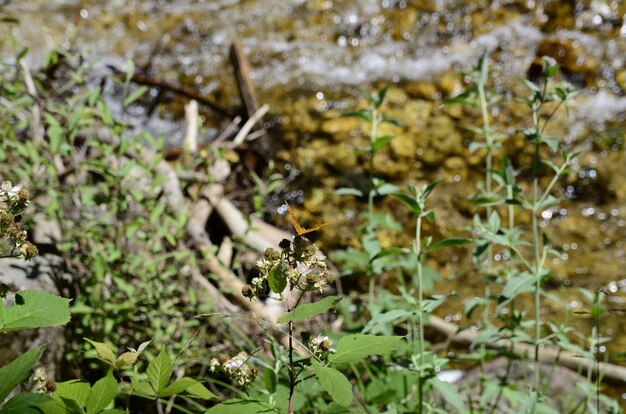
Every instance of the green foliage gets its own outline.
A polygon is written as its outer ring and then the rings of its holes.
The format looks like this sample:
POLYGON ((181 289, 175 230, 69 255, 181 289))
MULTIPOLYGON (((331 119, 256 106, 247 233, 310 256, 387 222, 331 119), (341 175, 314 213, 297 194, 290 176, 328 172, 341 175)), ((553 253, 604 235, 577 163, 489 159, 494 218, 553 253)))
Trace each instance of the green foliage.
POLYGON ((347 363, 358 362, 371 355, 387 355, 398 348, 400 340, 403 338, 399 336, 381 336, 357 334, 347 335, 342 337, 337 344, 336 351, 329 357, 329 362, 334 363, 347 363))
POLYGON ((6 308, 4 303, 0 300, 0 332, 7 332, 17 330, 64 325, 68 323, 70 318, 69 304, 70 300, 42 291, 27 290, 15 294, 15 305, 6 308))
MULTIPOLYGON (((533 158, 527 166, 507 158, 502 150, 508 136, 492 125, 489 107, 504 100, 490 89, 489 55, 483 54, 471 74, 467 90, 446 103, 472 105, 480 109, 483 125, 465 127, 477 137, 467 151, 485 153, 485 176, 470 201, 475 209, 471 237, 439 238, 431 198, 442 183, 437 180, 401 188, 378 177, 374 162, 395 138, 378 132, 381 123, 400 124, 384 115, 388 88, 364 94, 367 107, 343 115, 362 120, 367 128, 368 183, 362 188, 339 188, 335 194, 367 198, 368 208, 357 231, 358 244, 331 256, 342 265, 342 275, 366 280, 368 297, 330 295, 317 299, 332 286, 333 275, 322 252, 297 226, 295 238, 280 243, 280 250, 267 249, 257 264, 259 273, 242 292, 248 299, 279 300, 285 311, 275 326, 261 325, 267 336, 259 344, 232 321, 223 322, 225 334, 212 330, 189 315, 213 315, 188 284, 190 266, 196 266, 196 256, 181 243, 190 216, 173 213, 161 189, 167 179, 157 172, 162 142, 144 133, 131 137, 109 107, 102 88, 93 86, 86 67, 74 63, 68 53, 56 52, 49 55, 49 64, 66 64, 67 76, 57 80, 39 79, 63 85, 37 100, 10 71, 0 73, 2 92, 13 104, 10 112, 0 117, 0 175, 28 184, 38 196, 29 207, 59 222, 63 239, 57 241, 64 265, 73 275, 73 329, 86 343, 71 342, 73 363, 86 370, 91 381, 74 380, 59 382, 49 396, 24 392, 3 403, 0 413, 123 413, 136 401, 153 402, 160 409, 213 413, 302 412, 393 412, 397 413, 496 412, 502 402, 516 412, 552 413, 542 394, 547 381, 536 366, 527 390, 510 383, 508 378, 489 378, 484 371, 479 379, 480 397, 436 377, 450 362, 436 353, 425 338, 426 325, 432 313, 455 293, 427 294, 443 276, 426 264, 443 249, 473 245, 473 271, 484 277, 484 295, 464 303, 467 317, 482 309, 472 352, 460 358, 477 360, 482 369, 490 358, 505 355, 510 370, 513 345, 490 350, 488 345, 522 343, 534 345, 536 363, 542 346, 551 345, 592 360, 596 348, 609 340, 600 336, 599 323, 605 310, 602 291, 585 292, 597 329, 590 335, 574 341, 572 329, 541 321, 539 310, 550 271, 548 258, 556 252, 536 219, 541 211, 559 203, 554 186, 567 173, 577 154, 569 153, 558 139, 546 135, 546 125, 576 92, 568 85, 555 82, 559 67, 546 59, 541 83, 522 81, 529 95, 522 99, 530 111, 531 124, 518 128, 533 158), (381 237, 382 231, 404 232, 393 214, 375 211, 379 205, 398 206, 413 218, 416 231, 410 244, 390 247, 381 237), (42 140, 28 139, 32 105, 39 105, 45 132, 42 140), (228 339, 242 352, 211 357, 228 339), (518 304, 523 295, 532 295, 534 312, 519 311, 518 304), (156 151, 150 160, 135 156, 148 144, 156 151), (331 310, 339 315, 342 329, 330 329, 331 310), (506 251, 508 260, 493 261, 494 250, 506 251), (530 224, 519 221, 520 210, 530 216, 530 224), (273 334, 286 331, 286 342, 273 334), (159 351, 155 356, 148 347, 152 342, 159 351), (81 180, 63 180, 70 173, 81 180), (384 286, 394 279, 393 290, 384 286)), ((0 333, 69 323, 69 300, 43 292, 17 292, 12 307, 0 302, 0 333)), ((28 193, 3 183, 0 206, 2 233, 11 244, 9 255, 29 258, 35 254, 16 218, 26 212, 28 193)), ((0 369, 0 402, 26 380, 42 351, 35 347, 0 369)), ((265 213, 264 200, 281 186, 282 176, 273 174, 267 183, 255 174, 252 204, 258 215, 265 213)), ((614 402, 599 394, 599 380, 578 385, 582 401, 570 411, 592 407, 592 400, 614 408, 614 402)), ((113 84, 122 89, 123 108, 135 104, 148 89, 129 87, 135 66, 129 61, 126 78, 113 84)))
POLYGON ((3 380, 0 384, 0 401, 3 401, 15 387, 23 381, 29 375, 30 371, 41 355, 42 349, 40 346, 22 354, 0 369, 0 376, 3 380))

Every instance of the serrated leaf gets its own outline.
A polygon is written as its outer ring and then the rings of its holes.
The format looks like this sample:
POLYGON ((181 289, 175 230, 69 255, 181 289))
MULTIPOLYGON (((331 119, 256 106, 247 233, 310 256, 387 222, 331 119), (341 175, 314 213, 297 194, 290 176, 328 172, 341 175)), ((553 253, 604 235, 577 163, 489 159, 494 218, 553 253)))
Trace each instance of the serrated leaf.
POLYGON ((279 413, 279 409, 259 400, 255 400, 242 398, 235 398, 216 405, 208 409, 204 414, 249 414, 272 413, 279 413))
POLYGON ((156 397, 156 394, 150 385, 148 381, 139 381, 134 375, 131 379, 131 383, 133 390, 133 394, 148 397, 156 397))
POLYGON ((1 403, 18 384, 27 378, 32 368, 41 355, 42 347, 37 347, 27 352, 22 354, 0 369, 0 401, 1 403))
POLYGON ((279 294, 283 292, 283 291, 287 285, 287 280, 286 276, 283 271, 283 264, 282 260, 269 270, 267 278, 268 284, 272 292, 279 294))
POLYGON ((175 394, 179 394, 184 392, 190 386, 198 382, 197 380, 187 377, 182 378, 178 379, 168 386, 161 392, 157 395, 160 397, 167 397, 175 394))
POLYGON ((347 188, 343 187, 335 190, 334 193, 338 195, 353 195, 358 197, 362 197, 364 196, 363 192, 355 188, 347 188))
POLYGON ((424 251, 430 252, 444 248, 449 247, 454 247, 469 244, 472 242, 470 239, 464 238, 449 238, 451 239, 446 239, 432 244, 424 248, 424 251))
POLYGON ((320 384, 336 403, 345 406, 349 406, 353 399, 352 385, 342 373, 333 368, 323 366, 318 362, 314 360, 311 366, 320 384))
POLYGON ((335 348, 336 352, 330 356, 329 361, 333 363, 341 363, 358 362, 371 355, 387 355, 396 349, 399 345, 403 337, 399 336, 380 336, 361 334, 345 335, 339 340, 335 348))
POLYGON ((86 408, 87 414, 97 414, 109 405, 114 399, 118 391, 118 384, 111 373, 102 378, 95 383, 92 388, 87 401, 86 408))
POLYGON ((116 356, 113 351, 108 344, 103 343, 99 342, 93 341, 87 338, 82 338, 95 347, 97 354, 97 358, 106 363, 113 366, 115 363, 116 356))
POLYGON ((5 308, 4 319, 4 326, 1 331, 6 332, 15 330, 64 325, 70 320, 70 315, 69 304, 70 300, 44 291, 27 290, 16 293, 16 304, 10 307, 5 308))
POLYGON ((45 395, 35 393, 23 392, 6 402, 0 411, 0 414, 41 414, 40 404, 46 403, 52 399, 45 395))
POLYGON ((197 397, 205 400, 218 399, 220 398, 206 388, 203 384, 196 380, 196 384, 192 384, 186 389, 186 393, 191 396, 197 397))
POLYGON ((293 321, 299 321, 308 319, 316 315, 321 314, 332 308, 336 308, 337 304, 344 298, 341 296, 328 296, 317 302, 309 304, 303 304, 298 306, 290 312, 281 316, 277 320, 278 323, 283 323, 293 321))
POLYGON ((158 394, 164 390, 167 386, 172 372, 172 367, 170 359, 164 347, 162 348, 159 354, 149 364, 146 372, 152 389, 158 394))
POLYGON ((77 380, 71 380, 56 384, 56 390, 54 396, 56 398, 60 398, 66 406, 76 406, 82 409, 86 404, 90 394, 91 388, 89 384, 83 381, 77 380))

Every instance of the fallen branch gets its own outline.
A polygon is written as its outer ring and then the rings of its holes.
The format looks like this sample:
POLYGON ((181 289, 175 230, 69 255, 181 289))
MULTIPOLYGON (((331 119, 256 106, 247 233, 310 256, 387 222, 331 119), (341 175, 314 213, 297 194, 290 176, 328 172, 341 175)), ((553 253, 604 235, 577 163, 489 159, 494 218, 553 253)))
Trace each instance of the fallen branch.
MULTIPOLYGON (((575 370, 589 371, 596 377, 600 375, 604 381, 623 384, 626 383, 626 367, 619 366, 614 364, 589 360, 571 353, 567 351, 558 349, 554 347, 545 347, 539 350, 539 362, 554 363, 575 370)), ((469 345, 475 342, 478 335, 477 333, 466 330, 459 332, 460 328, 458 326, 448 322, 434 315, 429 315, 428 326, 448 338, 451 342, 462 345, 469 345)), ((496 341, 487 343, 486 346, 491 349, 505 349, 520 358, 528 359, 534 361, 535 352, 534 345, 512 341, 507 339, 503 339, 496 341)))
POLYGON ((243 50, 241 43, 237 40, 232 44, 230 49, 231 59, 235 73, 240 96, 248 118, 250 118, 257 112, 259 108, 254 87, 250 77, 250 66, 243 50))
MULTIPOLYGON (((160 88, 191 99, 210 108, 214 111, 232 118, 235 116, 230 110, 220 105, 211 99, 190 89, 172 84, 167 82, 139 74, 133 74, 130 80, 138 84, 160 88)), ((127 73, 109 65, 109 67, 119 79, 124 80, 128 77, 127 73)))

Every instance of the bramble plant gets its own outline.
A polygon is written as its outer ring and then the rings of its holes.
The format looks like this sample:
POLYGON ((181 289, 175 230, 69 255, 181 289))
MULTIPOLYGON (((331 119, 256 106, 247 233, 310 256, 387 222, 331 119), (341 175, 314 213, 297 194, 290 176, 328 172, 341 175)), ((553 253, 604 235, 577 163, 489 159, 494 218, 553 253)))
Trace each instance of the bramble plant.
MULTIPOLYGON (((79 379, 57 382, 36 374, 37 393, 27 391, 26 380, 44 349, 39 347, 23 353, 0 369, 0 413, 23 412, 109 414, 154 410, 159 413, 342 413, 346 412, 441 413, 505 412, 544 413, 620 412, 616 402, 601 394, 601 383, 590 367, 566 403, 555 408, 547 391, 557 360, 545 371, 539 362, 546 350, 574 354, 600 367, 598 349, 610 339, 599 334, 605 296, 602 291, 581 291, 591 310, 595 328, 587 335, 540 317, 543 302, 556 299, 544 287, 550 276, 549 257, 557 252, 537 219, 544 210, 557 206, 556 185, 568 172, 576 155, 566 151, 559 140, 548 135, 548 125, 577 93, 568 85, 558 81, 558 66, 547 58, 538 82, 523 81, 528 95, 521 99, 529 110, 528 122, 515 133, 525 136, 526 146, 518 158, 505 153, 510 136, 501 134, 491 114, 494 105, 507 105, 503 97, 490 90, 489 55, 483 54, 470 76, 467 91, 447 101, 479 107, 481 127, 467 126, 478 138, 467 150, 485 155, 485 174, 470 202, 477 208, 471 226, 473 270, 484 283, 483 298, 464 298, 466 317, 476 323, 476 332, 464 332, 472 343, 471 351, 458 355, 458 361, 477 363, 482 371, 475 383, 453 384, 443 379, 442 372, 450 368, 452 356, 441 351, 449 345, 431 346, 427 333, 437 307, 454 300, 455 292, 428 296, 440 275, 427 265, 441 249, 469 244, 466 238, 439 238, 434 234, 436 202, 442 184, 437 180, 395 185, 380 178, 375 164, 395 137, 382 133, 384 123, 400 125, 385 115, 387 87, 365 95, 365 108, 343 115, 362 119, 367 143, 362 171, 368 182, 363 188, 339 188, 336 193, 368 200, 354 247, 331 254, 342 276, 366 280, 367 293, 332 294, 336 273, 320 249, 307 237, 334 224, 303 227, 287 203, 288 216, 295 230, 293 237, 263 252, 245 289, 225 292, 259 302, 278 301, 284 312, 274 321, 262 321, 233 312, 218 313, 189 281, 194 270, 203 277, 205 257, 185 244, 191 214, 176 212, 167 201, 165 178, 156 166, 162 162, 163 141, 143 132, 133 136, 109 106, 111 95, 121 94, 121 108, 128 108, 142 98, 147 88, 132 88, 133 63, 128 64, 125 79, 95 78, 80 58, 65 51, 52 52, 45 68, 31 78, 25 67, 0 72, 1 105, 8 110, 0 118, 0 177, 23 183, 30 191, 5 181, 0 187, 0 232, 9 242, 2 255, 29 259, 38 253, 28 237, 31 210, 43 214, 60 224, 60 239, 53 242, 65 270, 72 275, 62 293, 73 298, 71 309, 69 300, 46 292, 24 291, 0 299, 0 333, 66 324, 74 313, 64 364, 74 370, 62 376, 79 379), (409 210, 410 242, 390 247, 380 232, 405 230, 386 207, 409 210), (530 380, 515 381, 516 358, 530 358, 530 380), (491 375, 488 364, 498 356, 507 358, 503 377, 491 375), (521 301, 530 298, 532 311, 525 310, 521 301), (139 157, 146 145, 151 148, 150 157, 139 157), (250 323, 245 328, 232 321, 235 317, 250 323), (474 310, 481 309, 480 318, 471 319, 474 310), (18 386, 22 392, 5 401, 18 386), (32 80, 36 91, 25 89, 32 80)), ((268 209, 267 198, 281 187, 283 178, 273 174, 267 183, 253 172, 252 207, 260 215, 268 209)), ((200 165, 206 170, 213 155, 206 153, 200 165)))

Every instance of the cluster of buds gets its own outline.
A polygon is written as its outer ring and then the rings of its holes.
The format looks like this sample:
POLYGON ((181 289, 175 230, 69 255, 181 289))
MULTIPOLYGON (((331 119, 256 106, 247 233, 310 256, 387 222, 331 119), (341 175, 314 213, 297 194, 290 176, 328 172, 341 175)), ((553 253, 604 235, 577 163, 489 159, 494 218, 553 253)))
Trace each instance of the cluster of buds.
POLYGON ((231 358, 225 355, 214 358, 210 361, 210 371, 214 373, 223 373, 235 384, 243 388, 244 388, 251 384, 257 374, 257 370, 249 367, 246 363, 249 358, 246 352, 242 352, 231 358))
MULTIPOLYGON (((288 243, 289 260, 290 266, 286 270, 286 275, 289 283, 292 289, 296 287, 302 290, 309 290, 313 289, 322 291, 324 287, 331 283, 333 279, 332 275, 327 266, 324 255, 315 244, 301 236, 297 236, 292 243, 288 243)), ((284 240, 281 246, 288 244, 284 240)))
POLYGON ((333 341, 327 336, 321 335, 321 334, 311 338, 309 332, 303 332, 302 337, 310 352, 317 358, 321 360, 325 360, 329 354, 337 352, 333 347, 332 349, 333 341))
POLYGON ((271 248, 267 249, 260 260, 256 264, 260 275, 252 279, 251 283, 242 289, 242 294, 246 297, 251 299, 265 296, 269 285, 268 277, 283 279, 290 290, 299 290, 303 291, 316 290, 322 291, 333 279, 332 275, 325 261, 325 257, 316 245, 304 237, 296 236, 293 241, 284 239, 280 244, 281 252, 271 248))
POLYGON ((28 204, 29 192, 20 185, 12 186, 11 182, 5 181, 0 186, 0 235, 5 235, 11 242, 14 246, 13 254, 17 257, 21 257, 29 259, 37 255, 38 251, 36 247, 27 240, 27 235, 26 231, 22 229, 16 219, 24 210, 28 204))

